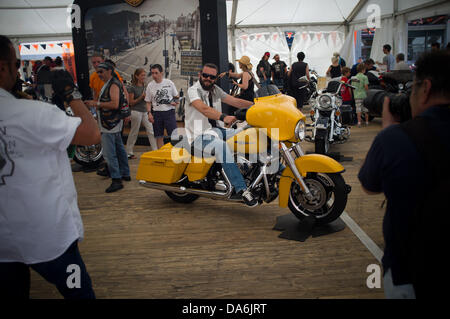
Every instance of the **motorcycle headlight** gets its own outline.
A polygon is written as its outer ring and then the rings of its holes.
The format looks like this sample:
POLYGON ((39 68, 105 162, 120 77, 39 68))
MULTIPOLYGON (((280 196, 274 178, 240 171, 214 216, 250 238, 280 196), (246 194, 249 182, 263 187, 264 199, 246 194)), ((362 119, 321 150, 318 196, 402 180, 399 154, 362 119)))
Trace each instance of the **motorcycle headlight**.
POLYGON ((301 120, 297 123, 297 124, 295 128, 295 137, 300 140, 303 140, 305 137, 305 122, 301 120))
POLYGON ((324 111, 331 110, 332 106, 332 100, 331 96, 324 94, 325 95, 321 95, 318 99, 318 108, 324 111))
POLYGON ((341 107, 343 103, 343 101, 341 97, 337 97, 336 96, 335 101, 337 107, 341 107))

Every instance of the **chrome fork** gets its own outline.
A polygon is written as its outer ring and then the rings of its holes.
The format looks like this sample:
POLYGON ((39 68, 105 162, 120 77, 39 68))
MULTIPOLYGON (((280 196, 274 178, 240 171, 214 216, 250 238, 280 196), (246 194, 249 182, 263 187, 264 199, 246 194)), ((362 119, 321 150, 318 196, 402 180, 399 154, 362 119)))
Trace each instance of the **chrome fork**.
POLYGON ((310 200, 314 197, 311 193, 309 189, 303 179, 295 164, 295 161, 290 151, 283 142, 280 142, 281 148, 281 152, 283 157, 286 161, 288 165, 291 169, 302 190, 304 193, 306 198, 310 200))

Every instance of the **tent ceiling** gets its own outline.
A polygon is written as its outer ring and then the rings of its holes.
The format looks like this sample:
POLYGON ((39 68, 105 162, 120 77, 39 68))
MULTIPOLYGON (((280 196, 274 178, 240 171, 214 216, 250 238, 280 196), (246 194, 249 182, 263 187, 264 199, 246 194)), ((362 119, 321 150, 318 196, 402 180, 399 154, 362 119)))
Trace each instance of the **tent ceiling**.
MULTIPOLYGON (((268 26, 310 25, 343 24, 346 20, 363 23, 368 15, 367 9, 370 4, 378 4, 381 9, 381 16, 392 15, 396 1, 398 11, 404 12, 410 9, 418 9, 422 6, 437 4, 445 2, 438 0, 307 0, 226 0, 228 25, 232 24, 232 11, 233 1, 237 1, 237 7, 235 21, 237 27, 268 26)), ((71 30, 67 24, 68 16, 67 7, 74 0, 0 0, 0 33, 14 38, 25 39, 50 40, 58 38, 71 36, 71 30)))
POLYGON ((2 0, 0 3, 0 33, 15 38, 31 38, 49 40, 62 37, 71 39, 71 30, 67 24, 69 14, 67 10, 68 5, 74 2, 72 0, 2 0))
MULTIPOLYGON (((277 24, 337 23, 342 23, 347 18, 359 1, 360 0, 322 0, 318 1, 302 0, 238 0, 236 20, 236 25, 243 25, 247 26, 252 25, 277 24)), ((231 12, 233 0, 227 0, 227 10, 228 26, 231 22, 231 12)))

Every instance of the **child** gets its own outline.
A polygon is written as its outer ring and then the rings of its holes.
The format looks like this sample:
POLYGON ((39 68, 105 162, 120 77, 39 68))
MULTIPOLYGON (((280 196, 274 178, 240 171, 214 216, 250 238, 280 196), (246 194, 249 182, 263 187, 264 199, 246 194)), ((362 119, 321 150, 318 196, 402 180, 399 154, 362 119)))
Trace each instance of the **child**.
MULTIPOLYGON (((346 86, 342 85, 340 94, 342 98, 343 104, 343 109, 346 108, 350 109, 352 106, 352 92, 350 88, 346 86)), ((351 76, 351 69, 348 67, 343 67, 342 70, 342 75, 341 81, 348 84, 351 76)), ((351 112, 348 119, 347 124, 354 124, 353 121, 353 112, 351 112)))
POLYGON ((366 75, 364 75, 365 69, 365 65, 362 63, 357 66, 357 70, 358 74, 356 76, 357 81, 352 81, 353 86, 355 86, 354 94, 358 123, 358 127, 362 126, 361 125, 361 113, 364 112, 366 122, 366 126, 368 126, 368 109, 365 107, 363 102, 367 95, 368 87, 368 79, 366 75))

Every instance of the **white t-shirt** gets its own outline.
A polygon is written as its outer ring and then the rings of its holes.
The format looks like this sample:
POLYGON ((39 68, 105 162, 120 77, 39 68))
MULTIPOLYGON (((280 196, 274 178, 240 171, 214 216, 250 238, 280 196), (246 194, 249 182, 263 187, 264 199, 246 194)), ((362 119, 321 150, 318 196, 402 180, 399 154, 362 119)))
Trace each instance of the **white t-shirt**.
MULTIPOLYGON (((201 135, 212 128, 211 124, 209 123, 208 118, 190 104, 196 100, 202 100, 206 104, 210 106, 209 97, 209 92, 203 89, 199 81, 197 81, 194 85, 189 88, 187 92, 187 96, 188 100, 185 109, 185 128, 189 143, 193 142, 195 138, 201 135)), ((219 86, 215 85, 212 94, 213 108, 222 113, 222 100, 228 96, 219 86)), ((219 127, 224 127, 224 123, 221 121, 215 121, 219 127)))
POLYGON ((178 96, 178 92, 175 85, 172 81, 167 79, 163 79, 161 83, 156 83, 158 82, 153 81, 149 83, 146 89, 146 93, 145 102, 151 102, 153 111, 167 111, 176 108, 170 104, 175 96, 178 96))
POLYGON ((41 102, 17 99, 0 87, 0 262, 21 262, 27 264, 39 263, 53 260, 62 255, 75 240, 83 238, 83 226, 77 202, 77 196, 68 155, 66 150, 81 122, 81 118, 68 116, 56 106, 41 102))

